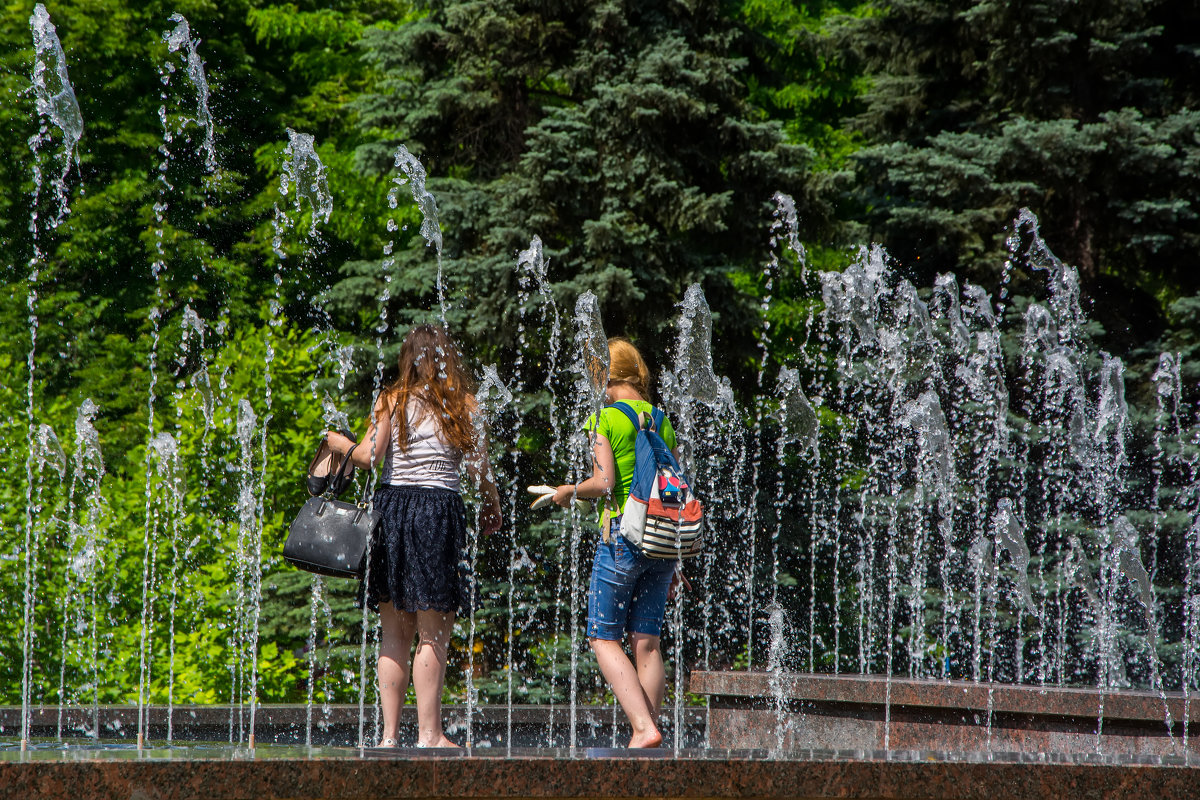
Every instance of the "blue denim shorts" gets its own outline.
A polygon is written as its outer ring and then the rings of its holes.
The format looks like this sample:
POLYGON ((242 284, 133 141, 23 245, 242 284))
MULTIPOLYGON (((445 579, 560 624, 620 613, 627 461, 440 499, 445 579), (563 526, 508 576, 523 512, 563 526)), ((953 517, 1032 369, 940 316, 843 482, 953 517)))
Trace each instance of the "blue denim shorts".
POLYGON ((621 641, 626 631, 656 636, 661 634, 668 592, 677 563, 673 560, 652 559, 643 555, 619 534, 619 517, 613 523, 613 532, 610 543, 599 541, 593 564, 588 599, 587 638, 621 641))

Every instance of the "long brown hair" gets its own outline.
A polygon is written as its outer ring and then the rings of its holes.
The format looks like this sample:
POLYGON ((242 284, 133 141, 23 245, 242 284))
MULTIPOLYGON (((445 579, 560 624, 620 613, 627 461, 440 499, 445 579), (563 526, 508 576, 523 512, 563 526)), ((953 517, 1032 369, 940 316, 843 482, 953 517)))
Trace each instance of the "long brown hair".
POLYGON ((465 453, 473 450, 476 434, 472 421, 476 407, 473 380, 463 365, 458 349, 445 330, 438 326, 423 324, 413 328, 403 341, 398 358, 399 373, 395 381, 384 389, 384 401, 391 411, 398 447, 406 449, 408 438, 408 422, 406 410, 410 399, 416 399, 423 407, 421 412, 432 414, 438 420, 443 435, 450 445, 465 453))

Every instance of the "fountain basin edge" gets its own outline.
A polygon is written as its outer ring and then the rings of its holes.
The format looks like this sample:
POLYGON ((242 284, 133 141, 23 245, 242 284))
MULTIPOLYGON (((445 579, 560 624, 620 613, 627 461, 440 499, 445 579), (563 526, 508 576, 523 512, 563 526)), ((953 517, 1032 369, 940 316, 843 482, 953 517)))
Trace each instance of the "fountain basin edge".
POLYGON ((886 678, 882 676, 791 673, 692 671, 689 691, 709 697, 708 745, 717 748, 766 748, 783 751, 822 748, 874 750, 922 750, 959 753, 1007 752, 1168 756, 1200 752, 1200 706, 1181 694, 1126 690, 1118 691, 922 679, 886 678))

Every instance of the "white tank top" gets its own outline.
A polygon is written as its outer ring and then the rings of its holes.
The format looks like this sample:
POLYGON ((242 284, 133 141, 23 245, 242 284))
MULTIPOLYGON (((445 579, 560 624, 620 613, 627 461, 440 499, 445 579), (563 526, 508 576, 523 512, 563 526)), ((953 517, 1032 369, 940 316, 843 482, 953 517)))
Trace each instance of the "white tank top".
POLYGON ((407 447, 402 450, 398 443, 398 426, 392 425, 392 436, 384 462, 383 482, 395 486, 420 486, 460 491, 460 477, 459 470, 462 454, 445 439, 438 421, 434 414, 427 411, 421 401, 409 399, 406 409, 407 431, 407 447))

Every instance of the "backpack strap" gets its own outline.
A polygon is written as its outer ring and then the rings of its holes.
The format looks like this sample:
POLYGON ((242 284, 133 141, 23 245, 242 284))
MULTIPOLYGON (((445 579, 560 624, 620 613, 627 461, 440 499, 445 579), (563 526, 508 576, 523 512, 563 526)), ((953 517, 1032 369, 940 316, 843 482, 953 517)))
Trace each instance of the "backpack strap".
MULTIPOLYGON (((622 411, 632 424, 636 432, 640 430, 644 427, 642 413, 635 412, 633 408, 627 403, 623 401, 618 401, 605 408, 614 408, 622 411)), ((652 406, 652 409, 649 417, 651 425, 648 429, 657 432, 661 432, 665 415, 662 410, 652 406)))
POLYGON ((626 403, 619 401, 605 407, 616 409, 622 412, 632 424, 636 432, 641 429, 641 425, 640 414, 635 413, 634 409, 626 403))
MULTIPOLYGON (((634 428, 635 434, 643 428, 643 414, 636 412, 627 402, 618 401, 605 408, 614 408, 622 412, 634 428)), ((606 544, 611 540, 611 527, 612 517, 621 512, 607 502, 602 513, 601 521, 602 539, 606 544)), ((664 414, 661 410, 652 407, 650 419, 653 431, 661 430, 664 414)))
MULTIPOLYGON (((614 505, 611 497, 606 501, 601 517, 601 524, 602 540, 606 543, 611 542, 611 527, 612 517, 621 512, 614 505)), ((613 408, 621 411, 632 424, 636 433, 640 428, 639 419, 631 407, 626 404, 618 402, 609 405, 604 408, 613 408)))

